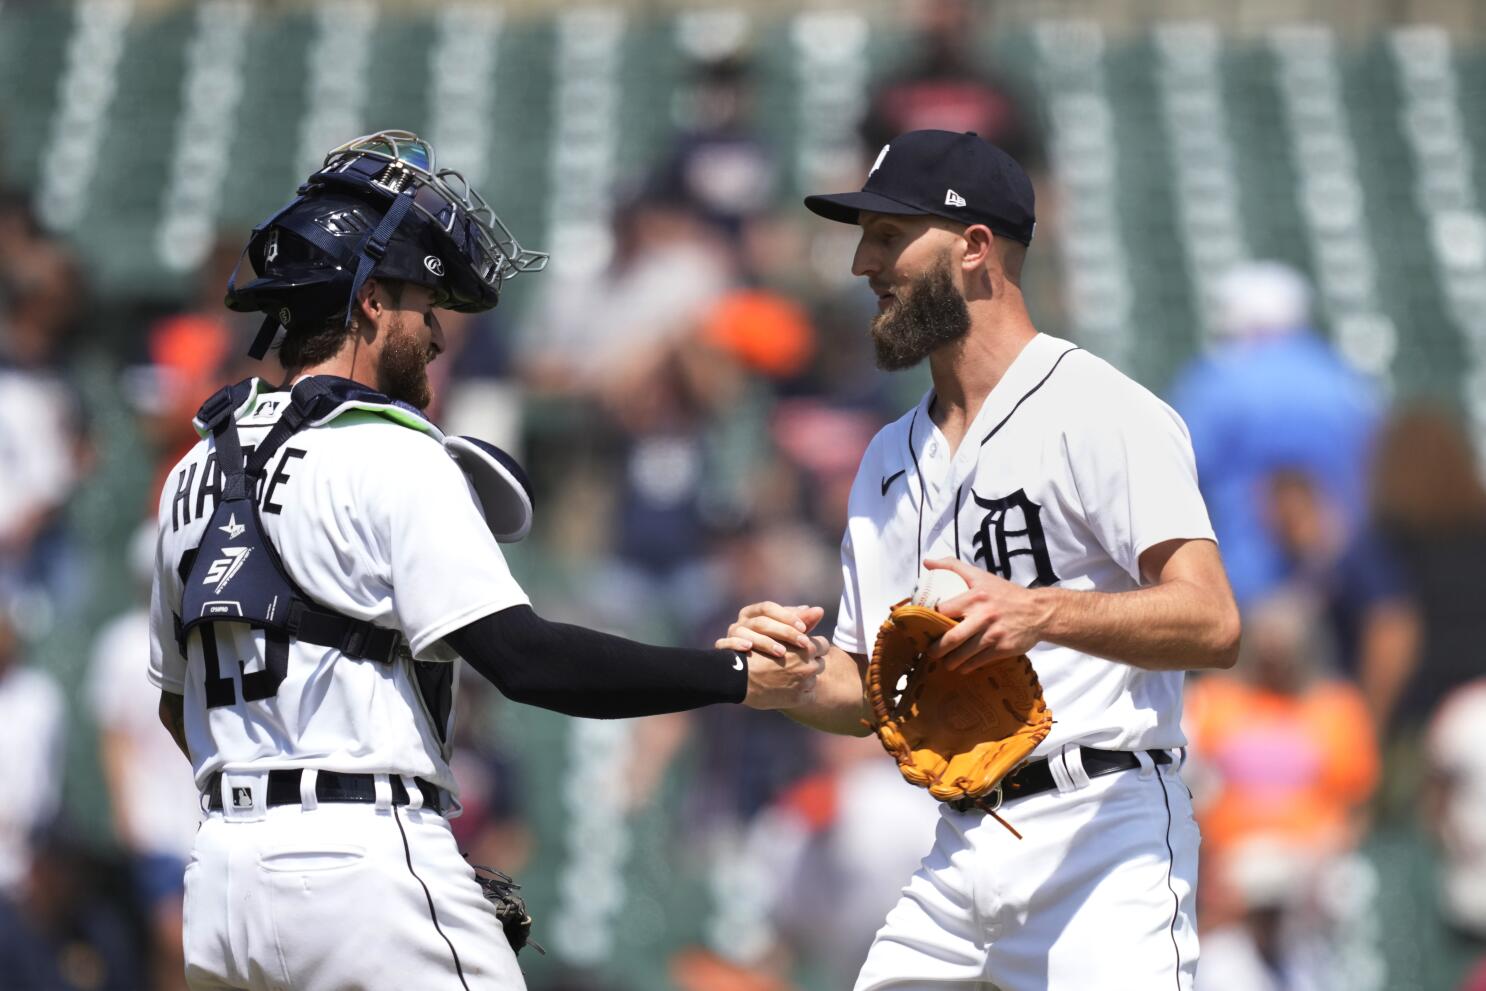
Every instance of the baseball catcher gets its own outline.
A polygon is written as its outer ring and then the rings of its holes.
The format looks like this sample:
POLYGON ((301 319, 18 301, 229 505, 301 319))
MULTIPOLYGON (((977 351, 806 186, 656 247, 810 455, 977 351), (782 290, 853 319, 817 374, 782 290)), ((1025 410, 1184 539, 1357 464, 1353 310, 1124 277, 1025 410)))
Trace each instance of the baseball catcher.
POLYGON ((458 173, 438 166, 432 146, 408 132, 385 130, 334 149, 289 204, 256 228, 227 290, 228 307, 266 314, 250 354, 261 359, 276 345, 282 378, 249 379, 218 391, 195 418, 201 440, 172 470, 161 500, 151 615, 151 681, 161 689, 160 717, 191 761, 205 813, 185 876, 185 967, 191 988, 335 991, 351 987, 520 991, 525 985, 514 953, 527 941, 532 921, 510 878, 466 862, 445 820, 459 812, 458 787, 449 766, 461 658, 513 700, 590 718, 627 717, 729 702, 768 707, 796 704, 812 689, 822 661, 650 646, 541 618, 507 566, 499 543, 520 540, 532 526, 532 501, 524 473, 509 455, 479 440, 447 437, 423 414, 433 398, 426 367, 445 349, 439 311, 488 311, 509 278, 541 269, 546 256, 524 249, 458 173))

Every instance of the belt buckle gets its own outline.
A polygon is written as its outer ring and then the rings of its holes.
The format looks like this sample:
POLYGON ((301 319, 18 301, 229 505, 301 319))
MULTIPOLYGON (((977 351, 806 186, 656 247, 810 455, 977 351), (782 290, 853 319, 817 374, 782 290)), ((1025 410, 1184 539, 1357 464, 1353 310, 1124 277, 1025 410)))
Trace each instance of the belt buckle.
POLYGON ((984 812, 995 813, 1000 809, 1004 801, 1004 793, 1003 780, 997 781, 990 791, 976 803, 984 812))

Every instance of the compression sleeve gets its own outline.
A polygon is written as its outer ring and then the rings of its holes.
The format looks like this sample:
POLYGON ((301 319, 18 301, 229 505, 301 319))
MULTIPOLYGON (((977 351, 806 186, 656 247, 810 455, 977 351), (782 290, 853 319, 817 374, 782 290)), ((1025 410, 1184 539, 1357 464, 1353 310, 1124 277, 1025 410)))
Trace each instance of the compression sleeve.
POLYGON ((685 710, 716 703, 741 703, 747 692, 747 668, 736 651, 656 647, 575 626, 550 622, 539 617, 529 606, 519 605, 487 615, 445 636, 443 640, 510 699, 574 716, 597 718, 633 717, 685 710))

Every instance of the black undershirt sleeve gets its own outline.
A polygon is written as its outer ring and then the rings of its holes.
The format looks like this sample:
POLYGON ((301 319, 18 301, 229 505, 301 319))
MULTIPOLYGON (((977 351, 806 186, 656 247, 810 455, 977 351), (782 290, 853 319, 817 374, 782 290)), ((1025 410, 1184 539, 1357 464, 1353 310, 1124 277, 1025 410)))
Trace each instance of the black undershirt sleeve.
POLYGON ((747 669, 736 651, 656 647, 571 625, 545 621, 528 606, 517 606, 486 616, 444 637, 445 641, 506 696, 515 701, 571 715, 592 718, 625 718, 686 710, 716 703, 741 703, 747 691, 747 669))

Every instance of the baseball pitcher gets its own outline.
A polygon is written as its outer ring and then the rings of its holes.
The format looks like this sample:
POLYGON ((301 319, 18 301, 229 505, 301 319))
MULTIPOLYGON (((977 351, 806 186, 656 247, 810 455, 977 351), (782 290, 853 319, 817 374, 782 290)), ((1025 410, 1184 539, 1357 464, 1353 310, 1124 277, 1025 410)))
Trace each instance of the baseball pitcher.
POLYGON ((877 434, 860 463, 842 547, 843 590, 832 644, 808 636, 823 609, 749 605, 719 644, 784 657, 822 656, 827 666, 813 700, 789 713, 802 722, 839 733, 876 731, 907 777, 945 803, 932 848, 877 935, 855 985, 858 991, 941 988, 1078 991, 1192 987, 1198 954, 1194 907, 1199 836, 1180 771, 1185 742, 1180 726, 1183 670, 1232 666, 1237 654, 1239 619, 1198 487, 1187 429, 1169 407, 1090 352, 1034 329, 1020 291, 1020 272, 1034 227, 1033 187, 1015 160, 974 134, 916 130, 882 148, 861 192, 807 197, 814 213, 862 228, 852 268, 879 298, 871 335, 879 366, 890 371, 929 361, 933 386, 918 405, 877 434))

